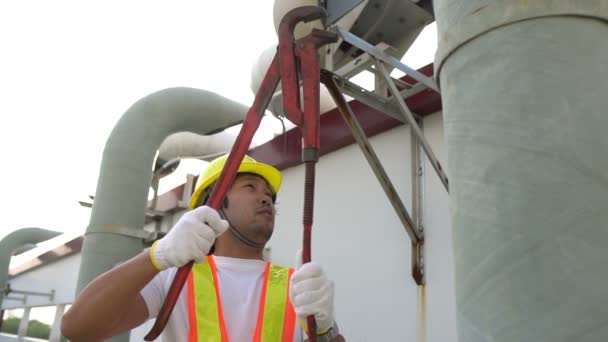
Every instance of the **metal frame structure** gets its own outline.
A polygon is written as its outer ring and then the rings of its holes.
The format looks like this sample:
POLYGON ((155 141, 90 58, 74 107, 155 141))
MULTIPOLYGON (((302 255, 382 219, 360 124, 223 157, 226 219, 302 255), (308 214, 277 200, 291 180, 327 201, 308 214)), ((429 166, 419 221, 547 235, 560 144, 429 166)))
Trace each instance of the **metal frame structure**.
POLYGON ((448 178, 423 133, 421 118, 411 111, 405 102, 405 98, 426 88, 439 92, 439 88, 434 80, 411 68, 383 51, 390 47, 382 42, 374 46, 349 32, 336 27, 340 38, 365 53, 334 72, 323 70, 321 79, 329 91, 346 123, 380 183, 411 240, 412 246, 412 276, 418 285, 425 285, 424 254, 423 202, 423 169, 422 150, 428 159, 446 190, 449 191, 448 178), (412 175, 412 213, 411 216, 401 200, 343 94, 346 94, 410 126, 412 159, 411 163, 412 175), (364 70, 372 72, 375 77, 375 91, 371 92, 353 83, 348 79, 364 70), (419 83, 411 84, 392 78, 388 68, 400 69, 419 83))

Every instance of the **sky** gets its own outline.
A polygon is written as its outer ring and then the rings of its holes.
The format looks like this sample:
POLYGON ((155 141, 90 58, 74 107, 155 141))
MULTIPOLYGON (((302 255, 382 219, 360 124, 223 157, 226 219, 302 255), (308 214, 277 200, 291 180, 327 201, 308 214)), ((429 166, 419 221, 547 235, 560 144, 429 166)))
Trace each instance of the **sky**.
MULTIPOLYGON (((203 1, 139 1, 65 1, 22 0, 0 2, 0 113, 2 120, 0 127, 0 185, 3 217, 0 238, 17 229, 28 227, 39 227, 58 231, 70 236, 82 235, 88 223, 90 210, 77 203, 94 195, 105 142, 117 121, 130 106, 145 95, 167 88, 181 86, 208 90, 249 106, 255 97, 250 87, 252 67, 262 52, 277 42, 272 16, 273 0, 203 1)), ((432 62, 436 47, 436 25, 428 25, 402 60, 408 66, 417 68, 432 62)), ((203 164, 197 160, 182 164, 173 177, 160 185, 169 188, 185 180, 185 173, 195 173, 203 164)), ((255 141, 262 142, 280 132, 281 125, 270 116, 255 141)))
POLYGON ((85 229, 90 209, 81 208, 77 202, 94 194, 103 150, 107 138, 119 118, 134 102, 153 92, 170 87, 183 86, 209 90, 248 105, 254 98, 249 86, 252 65, 262 51, 276 41, 272 19, 272 2, 267 0, 239 1, 238 6, 224 2, 212 2, 192 1, 26 1, 2 2, 0 9, 0 89, 0 111, 2 118, 0 140, 2 163, 0 185, 2 192, 3 222, 2 233, 25 227, 38 227, 67 232, 85 229))

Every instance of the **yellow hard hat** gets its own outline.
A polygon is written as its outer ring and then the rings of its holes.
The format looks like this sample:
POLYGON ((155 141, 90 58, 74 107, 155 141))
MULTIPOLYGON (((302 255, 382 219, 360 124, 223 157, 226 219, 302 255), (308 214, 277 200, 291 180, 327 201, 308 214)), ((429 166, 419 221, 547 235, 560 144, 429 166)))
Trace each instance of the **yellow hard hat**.
MULTIPOLYGON (((198 203, 202 194, 204 193, 206 189, 218 179, 226 163, 229 154, 226 154, 211 161, 207 167, 201 173, 197 181, 194 193, 191 197, 189 205, 190 209, 194 209, 198 203)), ((281 172, 272 166, 258 162, 249 156, 245 155, 236 173, 252 173, 260 176, 266 180, 274 192, 278 194, 282 180, 281 172)))

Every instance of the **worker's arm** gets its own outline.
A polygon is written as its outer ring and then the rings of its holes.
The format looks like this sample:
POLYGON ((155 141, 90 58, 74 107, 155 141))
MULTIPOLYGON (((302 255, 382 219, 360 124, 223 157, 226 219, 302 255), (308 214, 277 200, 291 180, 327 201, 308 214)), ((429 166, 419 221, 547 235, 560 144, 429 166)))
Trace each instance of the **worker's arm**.
POLYGON ((140 292, 160 271, 173 267, 180 267, 192 260, 199 262, 204 259, 217 236, 221 235, 228 227, 228 223, 220 218, 219 214, 214 209, 204 206, 184 214, 165 237, 157 241, 150 250, 144 252, 98 277, 84 289, 64 316, 62 323, 62 334, 74 342, 84 341, 89 342, 98 341, 127 331, 143 323, 149 316, 148 308, 140 292))
POLYGON ((85 341, 89 342, 101 340, 131 329, 143 323, 148 317, 147 306, 139 293, 144 286, 152 280, 158 271, 153 265, 146 251, 98 277, 83 290, 63 317, 61 329, 64 336, 74 342, 85 341))

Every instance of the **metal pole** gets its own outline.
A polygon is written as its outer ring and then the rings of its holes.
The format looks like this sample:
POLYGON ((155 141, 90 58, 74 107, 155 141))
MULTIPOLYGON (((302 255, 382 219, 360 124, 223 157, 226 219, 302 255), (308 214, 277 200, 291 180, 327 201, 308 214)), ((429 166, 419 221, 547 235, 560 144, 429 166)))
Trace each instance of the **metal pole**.
POLYGON ((415 243, 419 242, 422 238, 418 235, 415 223, 409 215, 390 179, 381 164, 371 145, 368 141, 362 128, 358 122, 352 110, 339 90, 337 85, 331 74, 326 71, 322 71, 323 81, 336 104, 345 122, 352 132, 354 137, 386 194, 412 242, 415 243))
POLYGON ((401 96, 400 92, 393 83, 389 74, 381 61, 378 61, 376 65, 383 76, 393 96, 398 101, 399 107, 410 125, 412 133, 416 136, 427 156, 430 162, 433 166, 445 188, 449 192, 448 180, 447 176, 438 160, 434 154, 430 145, 424 137, 423 133, 417 123, 416 119, 401 96))
POLYGON ((40 296, 47 297, 52 301, 54 297, 55 291, 54 289, 49 292, 26 291, 22 290, 16 290, 7 285, 6 290, 7 294, 11 293, 27 295, 40 296))
POLYGON ((345 41, 366 52, 377 59, 381 60, 391 66, 400 70, 420 82, 424 84, 429 88, 439 92, 439 88, 434 80, 411 68, 402 63, 397 59, 389 55, 385 52, 353 34, 342 29, 338 28, 338 31, 340 35, 345 41))
POLYGON ((57 305, 53 323, 51 329, 49 340, 49 342, 59 342, 61 338, 61 332, 60 330, 61 322, 65 309, 65 304, 60 304, 58 305, 57 305))
POLYGON ((20 321, 20 323, 18 329, 18 341, 24 341, 24 340, 27 335, 27 331, 29 323, 29 318, 31 310, 31 307, 25 307, 24 310, 23 315, 20 321))

